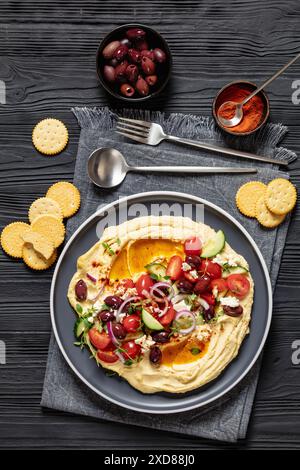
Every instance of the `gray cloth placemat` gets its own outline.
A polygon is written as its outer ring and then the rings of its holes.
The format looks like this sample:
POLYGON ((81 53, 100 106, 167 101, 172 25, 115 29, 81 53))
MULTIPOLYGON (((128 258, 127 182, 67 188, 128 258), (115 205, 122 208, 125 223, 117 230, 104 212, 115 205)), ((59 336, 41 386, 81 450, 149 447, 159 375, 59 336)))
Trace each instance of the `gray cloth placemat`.
MULTIPOLYGON (((159 190, 175 190, 202 197, 217 204, 235 217, 245 227, 255 240, 263 254, 271 276, 273 290, 275 285, 289 223, 289 215, 285 222, 275 230, 265 230, 255 220, 244 217, 236 209, 234 196, 239 186, 245 182, 256 179, 266 182, 278 176, 287 177, 285 173, 278 171, 275 166, 221 156, 203 151, 164 142, 157 147, 149 147, 133 144, 117 135, 113 129, 117 115, 106 108, 101 109, 75 108, 74 112, 81 127, 81 131, 74 177, 74 182, 82 193, 82 205, 79 213, 68 221, 67 232, 68 238, 80 224, 100 206, 121 197, 140 192, 159 190), (107 146, 118 148, 132 164, 147 165, 174 165, 178 164, 216 166, 256 166, 259 170, 257 175, 232 175, 188 176, 137 174, 129 174, 120 187, 109 191, 99 190, 89 183, 86 171, 87 158, 95 148, 107 146)), ((237 387, 221 399, 207 406, 187 412, 168 415, 151 415, 124 409, 101 398, 82 383, 67 365, 52 334, 41 405, 42 406, 112 421, 218 440, 232 442, 245 437, 255 394, 259 373, 261 357, 250 372, 237 387)), ((253 136, 241 139, 224 136, 217 130, 209 118, 178 114, 166 116, 162 113, 155 112, 124 110, 123 115, 160 122, 168 133, 185 137, 199 139, 252 151, 288 161, 292 161, 296 157, 293 152, 277 146, 287 129, 279 124, 270 124, 253 136)))

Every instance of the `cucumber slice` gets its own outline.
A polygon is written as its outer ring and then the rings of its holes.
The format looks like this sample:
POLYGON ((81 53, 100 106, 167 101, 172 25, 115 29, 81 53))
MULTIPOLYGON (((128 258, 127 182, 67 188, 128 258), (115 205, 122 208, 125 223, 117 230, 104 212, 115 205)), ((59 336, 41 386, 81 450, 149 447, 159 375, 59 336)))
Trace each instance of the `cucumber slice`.
POLYGON ((154 262, 145 266, 145 267, 150 274, 153 274, 157 276, 162 277, 166 276, 166 268, 163 264, 155 262, 154 262))
POLYGON ((143 309, 142 312, 142 319, 146 327, 150 328, 149 329, 158 331, 164 329, 163 325, 150 314, 147 310, 143 309))
POLYGON ((234 274, 244 274, 246 275, 249 271, 245 268, 241 266, 233 266, 229 267, 225 267, 227 268, 223 271, 222 276, 223 278, 227 278, 229 275, 234 274))
POLYGON ((86 318, 80 318, 75 322, 74 329, 74 333, 77 338, 79 338, 83 333, 89 329, 91 325, 86 318))
POLYGON ((225 236, 223 231, 219 230, 216 234, 215 237, 207 241, 204 245, 202 249, 201 257, 204 258, 210 258, 215 256, 222 251, 225 245, 225 236))

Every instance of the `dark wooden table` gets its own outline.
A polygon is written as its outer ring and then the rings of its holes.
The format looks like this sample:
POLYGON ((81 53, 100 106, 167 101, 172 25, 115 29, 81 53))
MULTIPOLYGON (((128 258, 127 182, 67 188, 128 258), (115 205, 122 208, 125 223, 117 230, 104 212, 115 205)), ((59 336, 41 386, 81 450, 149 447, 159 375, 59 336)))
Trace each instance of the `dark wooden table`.
MULTIPOLYGON (((194 1, 118 1, 75 0, 69 1, 0 1, 0 79, 5 81, 7 88, 7 105, 0 105, 0 186, 1 228, 11 221, 26 220, 28 207, 34 199, 43 195, 50 184, 59 180, 72 180, 74 164, 80 129, 69 108, 75 105, 101 106, 107 103, 107 98, 98 84, 95 71, 95 52, 100 39, 114 27, 133 20, 147 23, 160 31, 168 40, 174 56, 174 72, 170 90, 153 105, 156 109, 210 115, 212 99, 221 86, 239 77, 261 82, 300 50, 299 24, 300 20, 300 4, 298 0, 242 0, 238 2, 218 0, 194 1), (37 121, 48 116, 60 118, 67 124, 70 134, 70 144, 62 154, 53 158, 43 157, 34 150, 31 141, 32 128, 37 121)), ((40 402, 50 334, 49 293, 52 272, 33 273, 20 262, 13 262, 0 250, 0 339, 7 343, 7 365, 0 365, 0 448, 73 448, 176 449, 225 448, 234 446, 84 418, 40 409, 40 402)), ((292 342, 300 337, 299 285, 300 281, 300 229, 299 210, 295 211, 289 232, 275 294, 274 317, 265 352, 262 371, 247 438, 235 448, 300 448, 300 366, 291 365, 292 342)), ((292 103, 292 82, 300 78, 300 61, 269 88, 272 121, 285 123, 290 130, 283 144, 299 153, 300 107, 292 103)), ((300 161, 292 164, 290 170, 293 182, 299 184, 300 161)))

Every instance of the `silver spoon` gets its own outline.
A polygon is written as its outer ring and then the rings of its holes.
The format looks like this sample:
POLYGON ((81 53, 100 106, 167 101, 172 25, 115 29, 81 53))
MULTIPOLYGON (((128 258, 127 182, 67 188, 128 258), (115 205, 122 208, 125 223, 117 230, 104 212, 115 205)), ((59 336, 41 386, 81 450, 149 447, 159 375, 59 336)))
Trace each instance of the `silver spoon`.
POLYGON ((182 166, 151 166, 145 167, 129 166, 124 157, 118 150, 111 148, 100 148, 94 151, 93 151, 88 160, 88 175, 92 182, 97 186, 103 188, 112 188, 120 184, 125 179, 126 175, 129 171, 141 173, 163 172, 172 173, 196 173, 201 174, 212 173, 255 173, 258 171, 254 168, 218 167, 182 166))
POLYGON ((257 88, 241 102, 237 103, 233 101, 228 101, 222 104, 218 110, 217 114, 219 122, 226 127, 233 127, 239 124, 243 117, 243 106, 252 98, 273 81, 287 69, 291 65, 300 57, 300 53, 295 57, 278 71, 270 78, 257 88), (225 106, 230 106, 235 112, 232 118, 228 119, 223 118, 220 113, 225 106))

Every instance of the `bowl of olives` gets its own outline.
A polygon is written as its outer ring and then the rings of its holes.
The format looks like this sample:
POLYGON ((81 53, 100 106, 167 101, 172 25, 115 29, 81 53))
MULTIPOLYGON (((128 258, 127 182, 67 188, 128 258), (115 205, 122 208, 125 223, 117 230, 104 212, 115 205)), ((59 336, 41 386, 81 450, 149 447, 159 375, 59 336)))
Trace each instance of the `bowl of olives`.
POLYGON ((167 43, 161 35, 150 27, 139 24, 126 24, 115 29, 105 37, 98 48, 96 62, 98 76, 101 83, 107 92, 116 98, 129 102, 144 101, 149 99, 160 93, 166 85, 170 77, 172 64, 171 52, 167 43))

